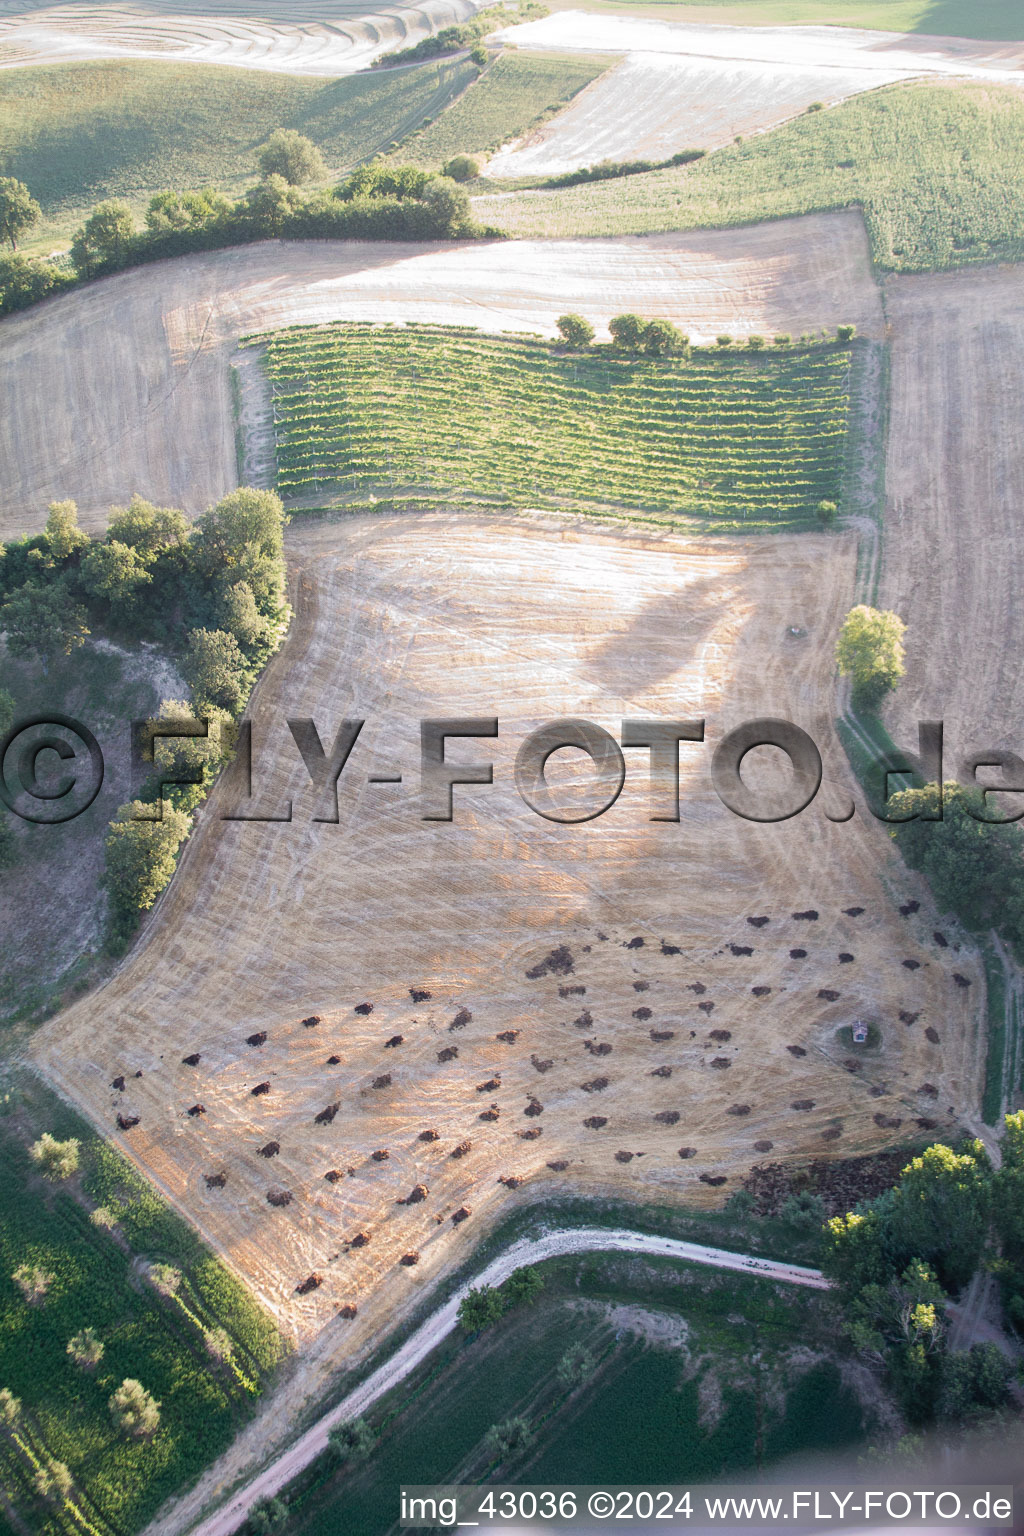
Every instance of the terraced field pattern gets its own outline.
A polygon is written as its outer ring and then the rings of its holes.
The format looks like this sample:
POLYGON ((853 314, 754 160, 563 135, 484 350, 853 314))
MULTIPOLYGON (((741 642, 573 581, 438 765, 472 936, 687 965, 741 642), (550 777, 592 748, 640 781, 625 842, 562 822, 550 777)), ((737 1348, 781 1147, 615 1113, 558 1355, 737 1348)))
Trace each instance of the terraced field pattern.
POLYGON ((277 489, 289 501, 364 491, 381 486, 471 492, 531 506, 578 504, 633 509, 730 527, 799 526, 813 517, 820 500, 840 501, 852 394, 852 350, 832 343, 759 352, 718 347, 671 359, 624 356, 605 346, 574 354, 541 340, 490 337, 427 326, 382 327, 340 323, 247 338, 266 347, 264 363, 272 394, 277 489))

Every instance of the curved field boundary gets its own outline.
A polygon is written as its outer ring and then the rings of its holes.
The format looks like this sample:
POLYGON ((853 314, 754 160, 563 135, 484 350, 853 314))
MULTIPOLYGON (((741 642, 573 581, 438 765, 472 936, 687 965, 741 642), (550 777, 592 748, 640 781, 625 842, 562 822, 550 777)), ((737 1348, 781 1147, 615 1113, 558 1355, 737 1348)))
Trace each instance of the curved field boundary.
POLYGON ((310 1428, 270 1466, 260 1473, 220 1509, 193 1528, 194 1536, 228 1536, 238 1529, 256 1502, 274 1496, 327 1448, 330 1429, 364 1414, 379 1398, 403 1381, 457 1325, 458 1307, 472 1287, 499 1285, 521 1266, 568 1254, 593 1251, 627 1252, 668 1258, 825 1291, 830 1285, 819 1270, 669 1238, 620 1229, 580 1228, 551 1232, 539 1239, 521 1239, 488 1265, 471 1283, 467 1282, 427 1319, 396 1353, 310 1428))

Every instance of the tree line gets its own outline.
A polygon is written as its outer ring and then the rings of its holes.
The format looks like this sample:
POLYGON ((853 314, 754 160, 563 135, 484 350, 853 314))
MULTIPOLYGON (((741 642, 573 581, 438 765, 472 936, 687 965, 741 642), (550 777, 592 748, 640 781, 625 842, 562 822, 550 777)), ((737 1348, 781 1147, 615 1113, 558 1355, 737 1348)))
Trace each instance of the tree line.
POLYGON ((151 197, 140 229, 127 203, 109 199, 98 204, 73 237, 69 259, 47 260, 20 254, 16 242, 38 222, 42 212, 27 186, 14 178, 0 177, 0 238, 11 246, 11 254, 0 257, 0 315, 23 309, 81 281, 151 261, 273 238, 315 238, 407 241, 472 238, 500 233, 474 224, 467 195, 451 178, 413 167, 377 161, 357 169, 333 187, 307 187, 305 183, 322 181, 329 173, 318 148, 294 130, 278 130, 259 153, 261 179, 234 201, 215 189, 162 191, 151 197))
MULTIPOLYGON (((137 798, 119 809, 107 833, 105 881, 109 907, 109 945, 116 952, 125 947, 138 922, 169 881, 193 814, 232 751, 232 724, 242 711, 257 677, 279 644, 291 616, 285 593, 282 504, 274 492, 243 487, 222 499, 193 523, 180 510, 155 506, 137 495, 126 507, 114 508, 105 535, 92 539, 79 525, 74 501, 51 504, 44 531, 0 547, 0 625, 12 657, 38 660, 44 669, 83 646, 94 632, 128 643, 153 642, 174 657, 192 700, 168 700, 161 705, 161 718, 190 722, 196 715, 207 719, 206 735, 151 739, 141 745, 154 770, 137 798)), ((0 697, 0 717, 8 711, 9 698, 0 697)))

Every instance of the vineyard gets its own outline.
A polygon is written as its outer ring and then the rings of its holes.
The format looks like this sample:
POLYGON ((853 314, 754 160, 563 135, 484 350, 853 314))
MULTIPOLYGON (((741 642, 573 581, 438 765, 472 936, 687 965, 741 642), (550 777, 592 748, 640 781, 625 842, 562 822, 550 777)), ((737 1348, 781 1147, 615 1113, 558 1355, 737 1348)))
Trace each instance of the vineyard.
POLYGON ((50 1184, 34 1172, 23 1141, 25 1102, 0 1125, 6 1181, 0 1224, 0 1384, 17 1398, 21 1412, 0 1437, 0 1486, 19 1518, 16 1526, 48 1536, 121 1536, 143 1526, 165 1499, 192 1481, 252 1415, 264 1379, 281 1357, 282 1343, 268 1316, 126 1161, 60 1105, 34 1088, 27 1112, 59 1133, 74 1133, 81 1147, 81 1171, 65 1183, 50 1184), (139 1380, 159 1405, 159 1424, 153 1434, 134 1437, 116 1429, 107 1403, 124 1379, 139 1380), (84 1367, 69 1357, 68 1342, 83 1329, 94 1330, 102 1348, 99 1362, 84 1367), (169 1261, 179 1280, 163 1294, 145 1279, 150 1260, 169 1261), (27 1269, 42 1272, 47 1282, 38 1295, 25 1295, 16 1277, 27 1269), (68 1483, 44 1490, 46 1469, 57 1463, 67 1468, 68 1483), (221 1340, 214 1356, 211 1339, 221 1340))
POLYGON ((487 336, 454 328, 339 324, 246 338, 267 348, 264 361, 272 392, 278 490, 291 501, 355 498, 380 489, 494 501, 502 505, 552 506, 644 514, 728 530, 797 527, 812 519, 820 500, 841 501, 855 349, 831 343, 759 352, 721 347, 671 359, 639 358, 599 347, 574 355, 542 340, 487 336))

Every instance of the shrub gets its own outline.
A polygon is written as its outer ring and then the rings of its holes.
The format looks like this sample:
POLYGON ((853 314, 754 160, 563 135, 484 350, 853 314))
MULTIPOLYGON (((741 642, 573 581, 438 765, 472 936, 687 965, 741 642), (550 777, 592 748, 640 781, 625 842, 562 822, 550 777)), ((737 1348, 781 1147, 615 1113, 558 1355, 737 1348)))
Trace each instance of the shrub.
POLYGON ((493 1288, 488 1286, 470 1289, 458 1307, 458 1321, 463 1328, 470 1332, 482 1330, 499 1319, 504 1311, 501 1295, 493 1288))
POLYGON ((856 334, 856 326, 852 324, 845 324, 837 327, 837 340, 841 343, 847 344, 853 340, 856 334))
POLYGON ((774 344, 778 347, 789 347, 792 343, 792 336, 788 333, 780 333, 774 336, 774 344))
POLYGON ((109 1207, 101 1205, 97 1207, 90 1213, 89 1220, 93 1225, 102 1230, 110 1230, 117 1224, 118 1218, 116 1213, 109 1207))
POLYGON ((160 1425, 160 1405, 137 1379, 125 1378, 109 1400, 109 1408, 116 1427, 133 1438, 142 1438, 153 1434, 160 1425))
POLYGON ((84 1369, 93 1369, 102 1359, 106 1348, 93 1328, 87 1327, 72 1337, 67 1346, 67 1353, 75 1363, 84 1369))
POLYGON ((815 101, 808 105, 807 110, 808 113, 812 113, 824 110, 825 102, 818 100, 820 101, 815 101))
POLYGON ((49 1133, 44 1133, 31 1147, 30 1156, 47 1178, 55 1182, 65 1180, 78 1171, 80 1158, 80 1144, 77 1139, 71 1138, 63 1142, 58 1141, 49 1133))
POLYGON ((766 339, 763 335, 757 334, 751 334, 747 340, 747 348, 753 351, 759 351, 764 349, 766 345, 766 339))
POLYGON ((17 1428, 21 1420, 22 1412, 21 1401, 6 1387, 0 1390, 0 1427, 9 1431, 17 1428))
POLYGON ((148 1276, 150 1282, 163 1297, 170 1297, 176 1294, 182 1284, 182 1275, 180 1270, 166 1263, 155 1263, 149 1267, 148 1276))
POLYGON ((730 334, 723 333, 716 336, 716 345, 720 348, 727 348, 732 346, 734 338, 730 334))
POLYGON ((565 1388, 572 1388, 581 1384, 593 1373, 596 1363, 594 1356, 584 1345, 578 1343, 569 1347, 559 1360, 556 1369, 556 1374, 559 1381, 565 1388))
POLYGON ((609 323, 609 330, 615 345, 623 351, 636 352, 641 350, 646 323, 640 316, 630 313, 624 313, 613 318, 609 323))
POLYGON ((481 42, 472 48, 469 55, 471 62, 481 69, 485 68, 489 61, 489 54, 485 45, 481 42))
POLYGON ((24 1299, 31 1305, 36 1305, 43 1301, 54 1280, 54 1275, 37 1265, 23 1264, 13 1272, 12 1278, 21 1291, 24 1299))
POLYGON ((189 633, 186 653, 182 661, 182 673, 191 688, 198 709, 210 703, 235 714, 242 708, 247 691, 246 685, 248 668, 236 635, 219 629, 196 629, 189 633))
POLYGON ((806 1190, 789 1194, 779 1209, 779 1220, 800 1231, 812 1232, 821 1228, 826 1220, 826 1208, 821 1196, 806 1190))
POLYGON ((330 1429, 328 1436, 328 1445, 335 1459, 342 1462, 363 1460, 373 1448, 375 1436, 373 1431, 362 1417, 330 1429))
POLYGON ((40 205, 33 199, 27 186, 15 177, 0 177, 0 239, 10 242, 12 250, 16 250, 18 236, 35 223, 41 215, 40 205))
POLYGON ((134 930, 139 913, 151 908, 173 875, 179 848, 190 828, 189 816, 169 805, 163 806, 161 819, 152 819, 152 808, 141 801, 132 801, 121 807, 110 824, 105 842, 105 867, 103 882, 109 896, 112 933, 115 940, 134 930))
POLYGON ((207 1352, 212 1360, 219 1364, 227 1363, 233 1356, 233 1346, 230 1336, 223 1327, 217 1327, 204 1330, 203 1337, 207 1352))
POLYGON ((489 1450, 501 1461, 505 1461, 529 1445, 533 1437, 528 1421, 522 1416, 517 1415, 491 1427, 484 1440, 489 1450))
POLYGON ((480 167, 478 161, 468 154, 460 154, 449 160, 443 167, 443 175, 458 183, 465 183, 478 178, 480 174, 480 167))
POLYGON ((99 203, 83 226, 79 229, 72 240, 71 255, 74 267, 81 276, 87 277, 103 272, 116 270, 128 264, 135 243, 135 227, 131 209, 127 204, 112 200, 99 203))
POLYGON ((848 613, 837 642, 836 657, 840 673, 851 678, 854 707, 859 710, 877 707, 886 694, 894 689, 904 673, 904 651, 903 642, 906 626, 894 612, 877 610, 860 604, 848 613))
POLYGON ((559 317, 556 323, 558 331, 566 345, 575 349, 582 349, 592 342, 594 335, 594 327, 583 317, 575 313, 569 313, 559 317))
POLYGON ((67 1465, 60 1461, 48 1458, 46 1462, 37 1464, 33 1477, 33 1486, 40 1496, 56 1502, 66 1499, 73 1488, 73 1479, 67 1465))
POLYGON ((824 527, 830 527, 835 523, 838 512, 838 505, 832 500, 822 500, 817 503, 816 511, 818 519, 824 527))
POLYGON ((248 1517, 248 1526, 254 1536, 269 1536, 283 1527, 288 1519, 288 1505, 282 1500, 276 1497, 262 1500, 254 1505, 248 1517))
POLYGON ((0 257, 0 315, 11 313, 28 307, 69 284, 73 279, 52 264, 41 259, 16 255, 0 257))
POLYGON ((672 322, 663 318, 655 318, 645 325, 642 335, 642 344, 644 352, 653 356, 674 356, 687 355, 690 350, 689 337, 680 332, 672 322))
POLYGON ((263 176, 280 176, 290 185, 295 186, 311 180, 322 180, 327 174, 327 166, 319 149, 309 138, 291 129, 277 129, 258 154, 258 165, 263 176))

